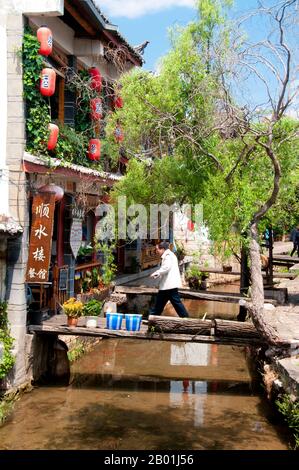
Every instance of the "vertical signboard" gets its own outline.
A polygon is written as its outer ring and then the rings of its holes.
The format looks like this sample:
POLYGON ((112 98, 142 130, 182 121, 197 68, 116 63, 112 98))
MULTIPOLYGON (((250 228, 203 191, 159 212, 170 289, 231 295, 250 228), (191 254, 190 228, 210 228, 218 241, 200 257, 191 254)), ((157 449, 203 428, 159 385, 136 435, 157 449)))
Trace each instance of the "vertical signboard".
POLYGON ((49 268, 51 256, 51 252, 53 229, 53 225, 55 206, 55 195, 50 193, 45 193, 34 196, 32 208, 32 219, 28 260, 26 278, 26 282, 31 283, 38 283, 47 282, 49 277, 49 268))

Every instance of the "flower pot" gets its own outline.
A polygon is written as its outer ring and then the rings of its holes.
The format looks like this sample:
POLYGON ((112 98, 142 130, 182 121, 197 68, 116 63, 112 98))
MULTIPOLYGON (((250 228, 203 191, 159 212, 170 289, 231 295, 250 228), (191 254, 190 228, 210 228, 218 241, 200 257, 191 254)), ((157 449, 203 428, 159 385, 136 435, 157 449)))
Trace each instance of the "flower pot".
POLYGON ((129 331, 139 331, 140 329, 142 319, 142 315, 136 314, 125 314, 126 328, 129 331))
POLYGON ((120 313, 111 313, 107 312, 106 315, 106 326, 108 329, 119 330, 121 329, 122 320, 124 316, 124 314, 120 313))
POLYGON ((67 318, 67 325, 70 327, 76 327, 78 323, 78 318, 68 317, 67 318))
POLYGON ((87 316, 85 317, 86 319, 86 327, 89 328, 97 328, 98 318, 97 316, 87 316))
POLYGON ((200 290, 200 279, 196 278, 190 278, 188 282, 189 284, 190 289, 199 290, 200 290))

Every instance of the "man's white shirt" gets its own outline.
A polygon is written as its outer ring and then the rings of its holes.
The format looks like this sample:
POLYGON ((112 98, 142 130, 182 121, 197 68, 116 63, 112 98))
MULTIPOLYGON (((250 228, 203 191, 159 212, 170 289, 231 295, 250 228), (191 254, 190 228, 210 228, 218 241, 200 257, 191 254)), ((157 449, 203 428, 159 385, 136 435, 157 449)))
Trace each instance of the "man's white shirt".
POLYGON ((161 257, 162 261, 161 266, 156 272, 155 270, 154 277, 159 277, 159 290, 166 290, 170 289, 179 288, 182 286, 180 273, 178 263, 177 257, 171 250, 167 249, 161 257))

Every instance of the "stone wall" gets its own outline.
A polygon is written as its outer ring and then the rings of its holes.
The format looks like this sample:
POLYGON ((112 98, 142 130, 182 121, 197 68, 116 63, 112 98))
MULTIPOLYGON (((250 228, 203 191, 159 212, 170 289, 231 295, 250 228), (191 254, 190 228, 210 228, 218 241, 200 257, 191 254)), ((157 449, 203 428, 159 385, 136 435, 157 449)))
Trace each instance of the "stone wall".
POLYGON ((18 53, 22 48, 23 26, 23 15, 15 11, 7 14, 6 25, 7 33, 7 138, 6 164, 9 170, 9 206, 10 214, 24 229, 23 234, 17 237, 8 239, 7 250, 7 263, 6 296, 8 303, 8 317, 11 324, 11 334, 15 338, 14 351, 17 359, 11 381, 13 386, 18 386, 26 381, 25 351, 26 343, 26 317, 27 313, 25 289, 25 276, 28 251, 28 203, 26 189, 26 177, 22 168, 22 164, 25 142, 25 127, 21 60, 18 53))

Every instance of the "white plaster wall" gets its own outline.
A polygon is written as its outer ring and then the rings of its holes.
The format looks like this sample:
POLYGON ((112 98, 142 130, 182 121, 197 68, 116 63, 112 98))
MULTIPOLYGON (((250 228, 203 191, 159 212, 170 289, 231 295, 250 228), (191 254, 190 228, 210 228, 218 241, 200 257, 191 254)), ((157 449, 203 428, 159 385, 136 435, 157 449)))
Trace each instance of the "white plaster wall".
POLYGON ((9 210, 8 207, 8 169, 6 165, 6 156, 7 134, 7 40, 6 23, 7 17, 6 13, 0 11, 0 81, 1 85, 0 102, 0 108, 1 112, 0 117, 0 196, 0 215, 8 215, 9 210))
POLYGON ((54 16, 63 15, 64 9, 64 0, 1 0, 0 6, 0 10, 10 12, 15 12, 27 14, 45 14, 50 16, 54 16))

